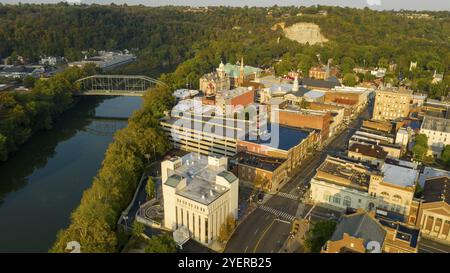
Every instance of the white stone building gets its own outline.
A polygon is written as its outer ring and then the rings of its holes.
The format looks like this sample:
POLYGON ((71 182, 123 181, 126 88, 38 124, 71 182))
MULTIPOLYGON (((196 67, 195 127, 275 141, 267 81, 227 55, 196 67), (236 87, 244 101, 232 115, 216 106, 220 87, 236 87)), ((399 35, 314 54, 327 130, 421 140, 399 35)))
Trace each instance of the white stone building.
POLYGON ((441 153, 445 146, 450 144, 450 119, 441 118, 429 116, 425 116, 420 130, 420 134, 424 134, 428 137, 429 154, 432 154, 433 156, 440 157, 441 153))
POLYGON ((190 153, 182 157, 176 157, 166 160, 161 163, 161 170, 163 185, 164 219, 164 227, 172 230, 176 230, 184 225, 189 231, 191 237, 201 243, 206 245, 217 239, 222 225, 226 220, 230 216, 237 219, 238 215, 238 195, 239 179, 233 174, 227 170, 227 157, 221 156, 206 156, 194 153, 190 153))
POLYGON ((349 208, 356 209, 362 208, 368 212, 377 208, 381 208, 399 213, 408 216, 415 189, 415 184, 418 178, 418 171, 412 166, 401 165, 398 161, 397 165, 386 163, 382 166, 380 171, 372 169, 362 164, 328 156, 318 169, 316 174, 311 181, 311 198, 315 203, 328 205, 341 209, 345 209, 349 208))

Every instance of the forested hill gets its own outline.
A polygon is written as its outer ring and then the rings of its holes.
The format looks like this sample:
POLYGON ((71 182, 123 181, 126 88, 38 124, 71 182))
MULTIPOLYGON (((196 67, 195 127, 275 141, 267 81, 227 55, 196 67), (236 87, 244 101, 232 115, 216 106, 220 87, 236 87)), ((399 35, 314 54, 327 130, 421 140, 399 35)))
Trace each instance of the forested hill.
POLYGON ((184 62, 167 80, 178 86, 184 85, 187 78, 195 84, 200 74, 213 69, 220 60, 235 62, 244 54, 246 64, 262 66, 275 66, 279 74, 294 69, 306 71, 317 62, 317 53, 324 62, 331 57, 346 73, 356 66, 376 67, 385 66, 390 62, 397 63, 397 70, 390 76, 394 85, 400 72, 412 81, 411 85, 414 89, 430 92, 437 97, 448 91, 444 86, 431 88, 430 84, 434 70, 447 75, 450 64, 450 12, 428 12, 430 19, 410 19, 393 11, 380 12, 371 10, 319 6, 308 8, 289 7, 249 8, 214 7, 207 10, 190 11, 185 7, 153 7, 117 5, 104 6, 96 5, 71 6, 66 4, 52 5, 0 5, 0 54, 1 58, 20 55, 35 61, 40 55, 64 55, 71 60, 82 58, 81 51, 92 49, 136 49, 140 61, 125 68, 128 73, 145 73, 153 68, 172 67, 184 62), (303 45, 285 38, 281 29, 273 31, 270 27, 282 21, 288 26, 298 22, 312 22, 320 26, 321 33, 330 41, 321 45, 303 45), (418 61, 418 69, 409 72, 409 61, 418 61), (319 15, 319 10, 326 10, 328 15, 319 15), (284 61, 276 63, 280 58, 284 61))

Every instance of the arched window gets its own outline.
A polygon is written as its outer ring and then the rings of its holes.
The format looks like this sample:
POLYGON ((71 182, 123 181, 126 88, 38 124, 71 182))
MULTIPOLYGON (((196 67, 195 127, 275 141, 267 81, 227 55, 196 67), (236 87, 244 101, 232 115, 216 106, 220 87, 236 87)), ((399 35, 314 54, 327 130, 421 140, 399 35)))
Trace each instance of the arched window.
POLYGON ((385 192, 381 192, 381 194, 380 194, 382 198, 382 199, 387 200, 389 200, 389 193, 385 192))
POLYGON ((341 200, 341 198, 340 194, 335 194, 333 197, 333 203, 338 204, 340 204, 341 200))
POLYGON ((394 202, 400 203, 402 200, 401 196, 397 195, 394 195, 392 199, 394 202))
POLYGON ((347 196, 345 196, 343 200, 343 205, 347 207, 351 207, 351 198, 347 196))

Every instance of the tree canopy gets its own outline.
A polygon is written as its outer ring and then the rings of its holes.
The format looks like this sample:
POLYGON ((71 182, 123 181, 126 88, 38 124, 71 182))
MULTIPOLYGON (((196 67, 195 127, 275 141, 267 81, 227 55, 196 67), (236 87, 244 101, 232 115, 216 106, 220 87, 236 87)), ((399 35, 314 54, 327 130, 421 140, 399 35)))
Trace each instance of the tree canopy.
POLYGON ((122 211, 127 207, 137 187, 140 178, 144 170, 146 161, 144 155, 151 154, 151 160, 155 160, 166 153, 171 146, 153 115, 169 109, 169 101, 162 105, 155 104, 154 100, 160 101, 161 97, 166 98, 171 91, 167 88, 159 87, 154 89, 150 89, 147 93, 153 93, 157 95, 145 96, 142 109, 136 111, 130 119, 127 127, 117 132, 105 155, 101 168, 94 179, 91 187, 84 192, 80 204, 71 216, 71 223, 68 228, 59 232, 55 243, 50 251, 55 252, 64 252, 67 242, 72 241, 78 241, 81 245, 81 252, 114 252, 118 250, 118 242, 117 223, 122 211), (99 236, 94 235, 98 232, 99 236))
POLYGON ((428 140, 427 136, 423 134, 420 134, 416 136, 414 140, 414 145, 412 151, 415 159, 421 161, 423 161, 424 160, 428 150, 428 140))
POLYGON ((64 71, 57 74, 49 79, 41 79, 33 82, 33 86, 30 92, 23 93, 11 92, 0 92, 0 160, 6 160, 9 153, 17 150, 19 146, 28 140, 36 131, 50 129, 55 118, 56 118, 73 104, 73 94, 79 90, 79 86, 74 82, 79 79, 94 73, 95 69, 90 65, 83 69, 77 68, 69 68, 64 71))

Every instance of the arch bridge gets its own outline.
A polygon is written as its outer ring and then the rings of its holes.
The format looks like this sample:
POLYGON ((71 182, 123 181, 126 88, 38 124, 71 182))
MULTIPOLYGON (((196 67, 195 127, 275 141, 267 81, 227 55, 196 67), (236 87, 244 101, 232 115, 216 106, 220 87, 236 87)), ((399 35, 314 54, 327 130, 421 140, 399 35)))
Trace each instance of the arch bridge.
POLYGON ((141 96, 150 88, 156 86, 168 86, 163 82, 146 76, 132 75, 94 75, 77 80, 76 83, 80 83, 80 92, 75 95, 99 95, 122 96, 141 96))

